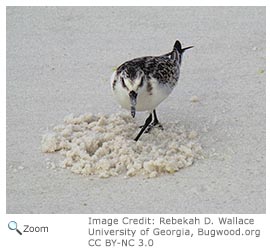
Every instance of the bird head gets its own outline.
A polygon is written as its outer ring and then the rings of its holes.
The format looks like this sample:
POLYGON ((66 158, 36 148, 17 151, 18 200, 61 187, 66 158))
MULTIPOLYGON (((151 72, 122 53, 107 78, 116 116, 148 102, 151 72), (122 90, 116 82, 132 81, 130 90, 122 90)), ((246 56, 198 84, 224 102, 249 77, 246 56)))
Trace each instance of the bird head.
POLYGON ((135 117, 136 113, 137 97, 143 85, 144 78, 143 73, 142 71, 137 71, 135 75, 130 74, 130 71, 133 72, 129 69, 128 68, 129 71, 124 72, 121 79, 122 79, 122 86, 127 90, 129 97, 130 101, 130 105, 131 113, 132 117, 135 117))

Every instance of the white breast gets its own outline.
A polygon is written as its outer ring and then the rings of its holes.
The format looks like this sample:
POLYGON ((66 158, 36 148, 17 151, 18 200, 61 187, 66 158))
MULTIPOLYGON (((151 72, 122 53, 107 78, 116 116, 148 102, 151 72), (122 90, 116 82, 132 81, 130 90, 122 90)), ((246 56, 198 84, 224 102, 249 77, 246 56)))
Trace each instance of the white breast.
MULTIPOLYGON (((139 88, 138 92, 136 110, 139 111, 152 111, 171 93, 172 89, 168 84, 161 84, 159 83, 154 79, 151 80, 151 85, 152 87, 151 91, 147 90, 147 86, 146 84, 139 88)), ((130 91, 125 88, 123 88, 122 84, 119 78, 115 84, 114 88, 112 88, 114 96, 119 104, 120 104, 122 108, 130 110, 130 103, 129 92, 130 91)), ((114 72, 111 78, 111 83, 112 85, 115 77, 115 74, 114 72)))

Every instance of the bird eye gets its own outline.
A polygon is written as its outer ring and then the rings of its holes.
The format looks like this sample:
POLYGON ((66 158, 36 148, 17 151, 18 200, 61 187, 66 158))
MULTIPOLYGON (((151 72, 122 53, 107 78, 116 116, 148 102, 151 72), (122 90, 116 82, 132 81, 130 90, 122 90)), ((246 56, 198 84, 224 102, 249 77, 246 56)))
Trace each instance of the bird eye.
POLYGON ((139 85, 138 86, 139 88, 143 86, 144 81, 144 77, 142 77, 139 85))
POLYGON ((121 78, 122 87, 128 90, 128 89, 125 83, 123 78, 121 78))

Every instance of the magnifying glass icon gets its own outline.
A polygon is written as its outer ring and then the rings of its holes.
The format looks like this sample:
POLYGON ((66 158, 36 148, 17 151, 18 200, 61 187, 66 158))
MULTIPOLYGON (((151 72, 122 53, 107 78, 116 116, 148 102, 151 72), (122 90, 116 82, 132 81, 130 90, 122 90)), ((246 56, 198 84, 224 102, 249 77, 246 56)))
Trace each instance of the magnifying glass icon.
POLYGON ((20 232, 17 228, 17 222, 13 221, 10 221, 8 224, 8 228, 11 230, 16 230, 18 234, 19 233, 21 235, 22 235, 21 230, 20 232))

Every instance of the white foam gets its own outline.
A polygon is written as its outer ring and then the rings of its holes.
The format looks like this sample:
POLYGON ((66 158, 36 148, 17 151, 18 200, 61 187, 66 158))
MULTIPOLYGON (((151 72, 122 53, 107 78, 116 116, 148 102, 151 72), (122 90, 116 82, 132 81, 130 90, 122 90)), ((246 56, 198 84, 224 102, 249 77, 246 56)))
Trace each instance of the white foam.
POLYGON ((64 168, 70 169, 73 172, 85 175, 95 175, 104 178, 123 174, 127 176, 144 175, 148 177, 155 177, 163 173, 173 173, 178 171, 182 168, 192 165, 196 159, 203 158, 201 145, 198 142, 198 133, 192 130, 188 131, 178 123, 169 123, 163 124, 165 131, 155 128, 149 133, 142 135, 139 141, 135 142, 134 139, 139 130, 136 120, 132 119, 130 115, 120 114, 113 114, 109 116, 102 115, 85 114, 77 117, 70 115, 64 119, 64 124, 55 126, 52 133, 47 134, 42 137, 42 152, 49 153, 59 151, 64 158, 59 165, 64 168))

